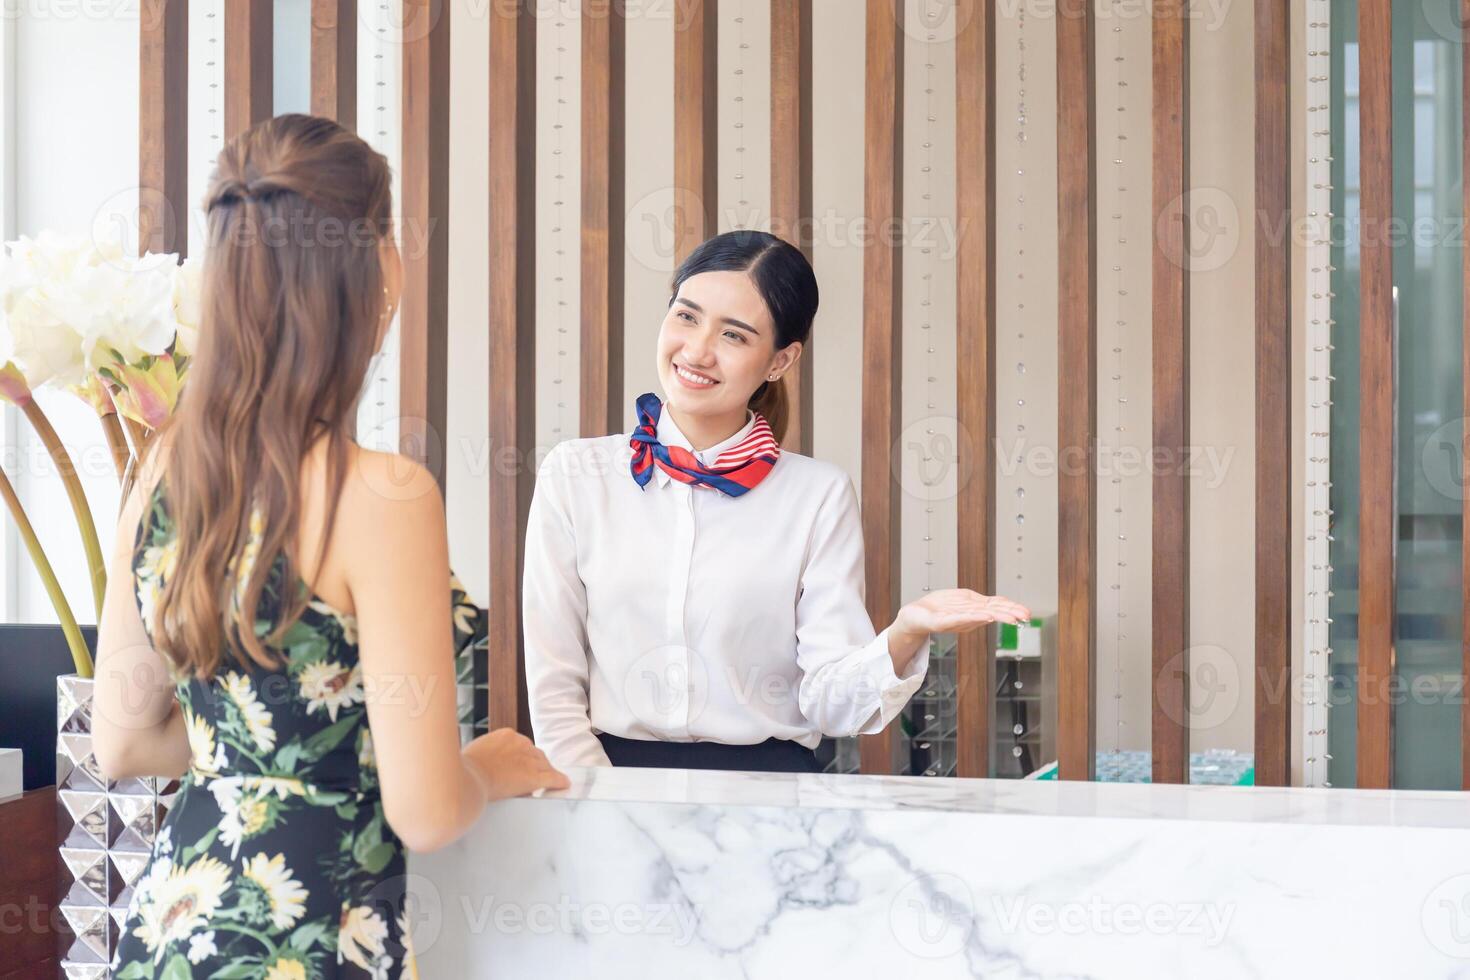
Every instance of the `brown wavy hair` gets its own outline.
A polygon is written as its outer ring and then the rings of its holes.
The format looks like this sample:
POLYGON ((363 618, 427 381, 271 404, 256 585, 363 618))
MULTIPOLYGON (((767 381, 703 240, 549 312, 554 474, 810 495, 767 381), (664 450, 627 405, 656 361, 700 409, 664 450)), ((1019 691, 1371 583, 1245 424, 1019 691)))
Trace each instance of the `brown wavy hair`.
POLYGON ((158 439, 168 449, 162 485, 176 532, 177 564, 163 585, 154 625, 156 645, 183 674, 212 679, 226 653, 269 667, 279 666, 280 639, 302 614, 308 598, 304 589, 284 589, 273 629, 256 626, 261 597, 277 558, 285 555, 285 583, 300 583, 299 570, 290 550, 300 527, 302 461, 318 438, 327 438, 327 511, 320 556, 327 554, 355 431, 356 408, 387 312, 385 278, 379 247, 392 232, 391 170, 385 158, 354 134, 328 119, 290 113, 263 122, 231 140, 221 151, 205 200, 208 244, 202 268, 202 309, 198 346, 177 411, 158 439), (252 515, 260 538, 252 542, 252 515))

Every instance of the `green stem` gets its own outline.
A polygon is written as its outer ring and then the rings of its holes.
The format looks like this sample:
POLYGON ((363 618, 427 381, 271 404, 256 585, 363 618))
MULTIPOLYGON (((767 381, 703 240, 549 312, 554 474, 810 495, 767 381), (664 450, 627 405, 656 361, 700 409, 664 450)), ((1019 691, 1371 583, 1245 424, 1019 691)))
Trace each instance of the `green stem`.
POLYGON ((97 619, 100 623, 106 586, 106 567, 94 521, 78 474, 70 457, 56 432, 37 402, 32 398, 21 407, 42 441, 62 478, 81 537, 88 564, 97 619))
POLYGON ((79 677, 90 678, 93 673, 93 663, 79 627, 54 572, 7 476, 0 469, 0 491, 18 527, 21 536, 51 600, 59 620, 79 677))

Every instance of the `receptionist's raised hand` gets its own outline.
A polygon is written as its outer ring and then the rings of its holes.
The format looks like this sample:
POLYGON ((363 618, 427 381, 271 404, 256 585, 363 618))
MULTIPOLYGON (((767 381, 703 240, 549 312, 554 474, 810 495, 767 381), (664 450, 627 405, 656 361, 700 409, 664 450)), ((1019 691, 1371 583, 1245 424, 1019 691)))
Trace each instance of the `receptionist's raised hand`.
POLYGON ((553 767, 542 750, 536 747, 530 739, 510 728, 500 728, 475 738, 462 751, 477 778, 488 802, 530 794, 541 789, 558 790, 569 788, 569 778, 553 767))
POLYGON ((1025 623, 1031 618, 1029 608, 1002 596, 988 596, 966 589, 948 589, 930 593, 902 607, 889 630, 888 646, 896 674, 902 675, 930 636, 935 633, 962 634, 991 623, 1025 623))
POLYGON ((991 623, 1024 623, 1030 619, 1030 610, 1021 604, 1002 596, 988 596, 966 589, 948 589, 932 592, 905 605, 895 620, 895 628, 905 633, 915 635, 942 633, 965 633, 991 623))

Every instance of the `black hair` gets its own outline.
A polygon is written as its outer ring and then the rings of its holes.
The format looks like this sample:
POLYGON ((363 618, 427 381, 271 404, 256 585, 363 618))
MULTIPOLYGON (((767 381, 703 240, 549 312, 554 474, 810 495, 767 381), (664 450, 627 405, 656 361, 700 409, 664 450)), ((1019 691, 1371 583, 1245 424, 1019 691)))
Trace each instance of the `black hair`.
MULTIPOLYGON (((756 230, 735 230, 709 238, 694 249, 675 272, 671 285, 670 305, 685 281, 701 272, 744 271, 753 281, 772 318, 775 328, 775 349, 779 351, 795 342, 808 343, 820 296, 815 275, 805 255, 791 243, 765 232, 756 230)), ((785 385, 763 382, 750 399, 749 407, 765 417, 778 440, 784 438, 787 414, 785 385)))

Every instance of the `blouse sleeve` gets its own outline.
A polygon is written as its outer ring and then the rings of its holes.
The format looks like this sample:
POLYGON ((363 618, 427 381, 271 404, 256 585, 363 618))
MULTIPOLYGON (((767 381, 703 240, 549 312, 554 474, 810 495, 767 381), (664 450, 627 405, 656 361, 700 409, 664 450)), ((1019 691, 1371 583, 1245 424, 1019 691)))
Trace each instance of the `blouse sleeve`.
POLYGON ((798 695, 800 710, 825 736, 840 737, 881 732, 920 687, 927 672, 932 639, 927 640, 901 675, 896 673, 888 649, 888 628, 876 635, 865 605, 864 547, 858 502, 850 480, 844 477, 820 508, 802 575, 796 610, 797 661, 802 673, 798 695))
POLYGON ((564 482, 568 474, 562 446, 549 453, 540 472, 529 511, 523 582, 523 621, 526 673, 530 718, 536 743, 556 766, 610 766, 610 761, 593 731, 589 719, 587 609, 585 586, 578 573, 575 534, 566 501, 564 482))

